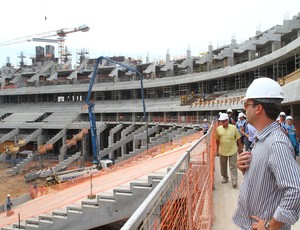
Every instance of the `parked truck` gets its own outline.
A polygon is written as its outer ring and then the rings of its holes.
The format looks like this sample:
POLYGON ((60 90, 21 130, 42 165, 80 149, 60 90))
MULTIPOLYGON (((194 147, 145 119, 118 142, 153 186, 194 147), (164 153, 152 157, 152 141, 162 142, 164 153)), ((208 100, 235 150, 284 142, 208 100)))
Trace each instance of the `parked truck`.
POLYGON ((62 183, 69 181, 90 177, 90 175, 94 175, 98 174, 99 170, 106 168, 107 168, 113 165, 113 161, 108 159, 103 159, 105 160, 100 160, 98 168, 95 164, 94 166, 84 167, 76 169, 68 170, 60 172, 55 172, 50 175, 51 176, 46 177, 46 181, 48 185, 52 185, 62 183))

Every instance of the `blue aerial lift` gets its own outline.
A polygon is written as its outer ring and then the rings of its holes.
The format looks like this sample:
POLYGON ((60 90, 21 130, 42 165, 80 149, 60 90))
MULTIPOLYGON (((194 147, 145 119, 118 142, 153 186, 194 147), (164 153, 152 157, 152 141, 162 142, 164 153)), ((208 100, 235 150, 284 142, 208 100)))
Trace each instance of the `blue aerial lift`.
MULTIPOLYGON (((99 165, 98 152, 99 148, 98 147, 97 137, 96 126, 96 120, 95 116, 94 109, 95 104, 94 103, 90 101, 95 78, 98 74, 98 70, 99 64, 103 61, 101 60, 105 60, 108 62, 116 64, 116 66, 120 66, 126 68, 126 69, 135 73, 140 76, 141 92, 142 100, 144 117, 144 121, 147 122, 147 118, 145 104, 144 96, 143 79, 143 75, 138 71, 136 69, 122 63, 113 60, 106 57, 100 56, 100 57, 96 59, 96 61, 90 82, 90 83, 87 96, 85 102, 88 108, 89 118, 90 130, 92 143, 93 159, 92 163, 97 166, 99 165)), ((148 136, 147 138, 147 146, 148 144, 148 136)))

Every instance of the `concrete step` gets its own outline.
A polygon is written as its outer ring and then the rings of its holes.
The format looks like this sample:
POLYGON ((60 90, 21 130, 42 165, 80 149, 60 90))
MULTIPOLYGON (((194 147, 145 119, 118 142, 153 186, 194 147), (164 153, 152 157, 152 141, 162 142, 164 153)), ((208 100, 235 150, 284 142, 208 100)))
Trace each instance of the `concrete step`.
POLYGON ((82 214, 83 212, 82 204, 80 203, 74 203, 72 204, 67 206, 67 212, 73 213, 76 214, 82 214))
POLYGON ((31 218, 26 220, 26 224, 36 226, 38 227, 39 225, 39 221, 38 217, 31 217, 31 218))
POLYGON ((19 223, 13 224, 13 229, 21 229, 32 230, 39 229, 39 226, 35 224, 29 224, 25 221, 20 221, 20 225, 19 223))
POLYGON ((1 227, 1 230, 13 230, 14 229, 13 225, 7 225, 9 226, 1 227))
POLYGON ((53 211, 52 214, 53 218, 60 218, 67 219, 67 209, 57 209, 53 211))
POLYGON ((39 221, 42 222, 49 223, 53 223, 53 217, 52 213, 46 213, 39 215, 39 221))

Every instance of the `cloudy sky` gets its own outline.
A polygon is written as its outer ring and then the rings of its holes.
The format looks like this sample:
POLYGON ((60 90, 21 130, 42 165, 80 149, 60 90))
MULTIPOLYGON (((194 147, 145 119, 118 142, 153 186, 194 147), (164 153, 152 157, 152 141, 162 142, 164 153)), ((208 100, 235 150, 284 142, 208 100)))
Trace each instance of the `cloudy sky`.
MULTIPOLYGON (((282 24, 284 19, 290 19, 300 12, 300 0, 287 0, 283 1, 269 0, 253 0, 249 1, 231 0, 226 1, 222 0, 209 1, 191 0, 153 0, 149 1, 137 0, 99 0, 95 1, 89 0, 82 1, 74 0, 11 0, 1 2, 1 10, 0 17, 1 21, 0 42, 56 30, 63 28, 74 28, 84 24, 90 27, 90 31, 85 33, 79 32, 68 34, 65 44, 73 54, 73 63, 76 59, 76 51, 83 48, 88 50, 90 58, 96 58, 103 55, 105 56, 122 55, 145 59, 147 55, 153 60, 164 59, 168 49, 172 57, 179 57, 186 54, 186 50, 190 48, 194 56, 206 51, 210 43, 215 48, 229 43, 233 37, 238 42, 242 42, 250 37, 254 36, 257 30, 264 31, 278 24, 282 24)), ((34 47, 48 45, 45 43, 22 42, 14 45, 0 46, 0 66, 4 65, 8 56, 13 66, 19 61, 18 56, 22 50, 26 58, 27 65, 31 63, 29 57, 34 56, 35 51, 34 47)), ((55 44, 56 54, 58 49, 55 44)))

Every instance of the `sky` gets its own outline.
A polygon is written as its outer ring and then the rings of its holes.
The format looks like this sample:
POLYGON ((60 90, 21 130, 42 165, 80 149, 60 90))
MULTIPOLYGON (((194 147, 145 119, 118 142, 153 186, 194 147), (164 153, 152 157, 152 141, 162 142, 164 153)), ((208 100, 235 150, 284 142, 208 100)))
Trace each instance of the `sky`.
MULTIPOLYGON (((87 32, 79 32, 68 34, 65 43, 68 49, 73 55, 73 64, 79 56, 75 54, 81 49, 88 50, 90 58, 96 58, 100 56, 117 56, 122 55, 128 57, 139 58, 145 61, 148 55, 151 61, 164 59, 168 51, 172 58, 185 57, 187 49, 191 50, 193 56, 197 56, 202 53, 207 51, 209 44, 216 48, 229 43, 233 37, 240 43, 254 36, 257 30, 264 31, 276 25, 283 25, 283 20, 290 19, 300 12, 300 0, 287 0, 283 1, 269 0, 253 0, 249 1, 233 0, 212 0, 208 1, 194 0, 153 0, 149 1, 141 0, 84 0, 12 0, 1 2, 1 18, 0 43, 14 39, 52 31, 54 36, 57 30, 64 28, 75 28, 85 24, 91 29, 87 32)), ((24 42, 0 47, 0 66, 5 65, 8 56, 13 65, 18 66, 20 51, 26 56, 25 63, 31 65, 31 59, 35 54, 35 46, 44 46, 48 43, 24 42)), ((58 57, 58 45, 54 43, 56 53, 58 57)))

